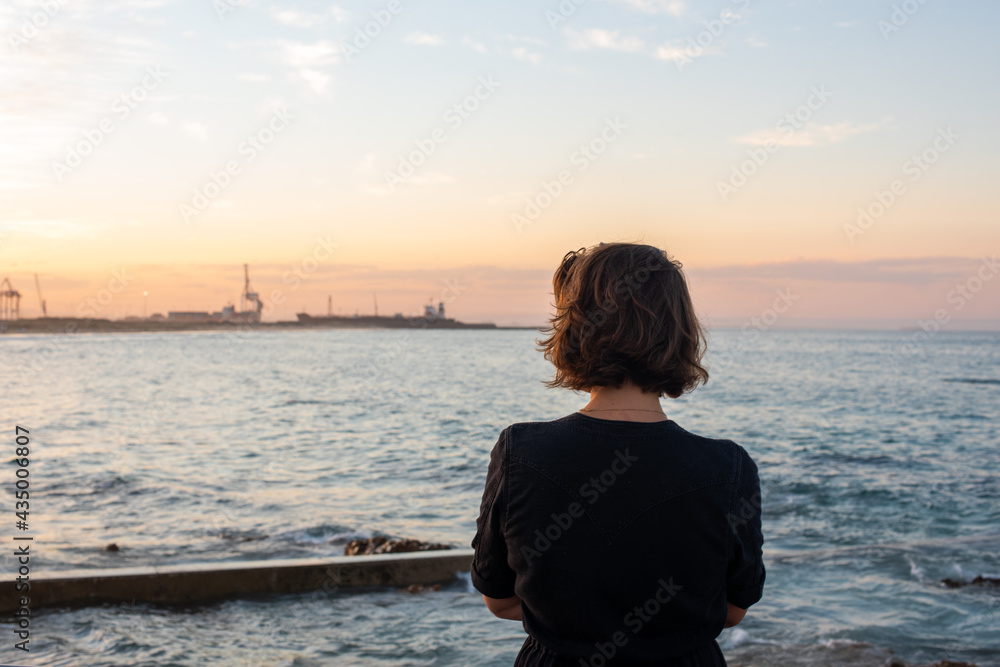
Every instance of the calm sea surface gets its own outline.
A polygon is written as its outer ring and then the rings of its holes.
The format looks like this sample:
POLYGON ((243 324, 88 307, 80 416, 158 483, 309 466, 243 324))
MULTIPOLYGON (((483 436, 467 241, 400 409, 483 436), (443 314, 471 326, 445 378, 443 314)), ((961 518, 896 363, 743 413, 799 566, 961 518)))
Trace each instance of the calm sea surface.
MULTIPOLYGON (((0 337, 4 461, 12 460, 15 424, 31 429, 33 571, 337 555, 350 538, 383 534, 469 546, 490 453, 499 430, 511 422, 556 419, 584 405, 587 396, 541 386, 551 370, 533 346, 536 331, 353 331, 319 330, 262 332, 0 337), (122 547, 116 554, 101 551, 111 541, 122 547)), ((731 662, 784 665, 801 655, 846 665, 848 655, 890 649, 908 661, 965 660, 983 665, 1000 665, 1000 587, 946 588, 939 580, 1000 575, 1000 333, 942 333, 921 341, 905 332, 769 332, 756 337, 724 329, 711 334, 710 384, 683 399, 664 402, 669 417, 690 431, 739 441, 759 463, 762 478, 767 588, 742 625, 719 638, 731 662)), ((519 624, 491 618, 465 577, 439 591, 414 595, 393 590, 290 596, 169 610, 141 606, 42 612, 34 618, 30 656, 14 651, 10 621, 0 625, 0 661, 36 665, 511 665, 525 635, 519 624)), ((14 465, 7 463, 1 488, 12 515, 14 465)), ((3 577, 12 576, 13 559, 4 548, 3 577)), ((13 518, 0 537, 9 544, 13 518)))

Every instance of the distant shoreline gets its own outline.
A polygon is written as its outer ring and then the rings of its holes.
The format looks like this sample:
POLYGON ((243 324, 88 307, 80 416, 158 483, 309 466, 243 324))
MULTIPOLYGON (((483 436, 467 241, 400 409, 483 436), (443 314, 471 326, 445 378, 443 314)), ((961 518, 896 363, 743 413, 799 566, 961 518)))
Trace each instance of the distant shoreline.
MULTIPOLYGON (((361 323, 354 325, 317 323, 305 324, 295 321, 259 322, 234 321, 230 322, 173 322, 165 320, 117 320, 70 318, 53 318, 22 319, 0 322, 0 334, 63 334, 86 333, 123 333, 213 331, 244 332, 278 330, 295 330, 306 331, 322 329, 353 330, 413 330, 426 328, 418 326, 389 328, 361 323)), ((471 326, 452 327, 425 327, 430 330, 471 330, 484 331, 507 330, 538 330, 538 327, 522 326, 498 326, 486 328, 471 326)))
MULTIPOLYGON (((324 329, 355 330, 408 330, 419 329, 442 330, 540 330, 543 326, 500 326, 481 328, 475 326, 461 327, 423 327, 416 325, 409 327, 383 327, 370 325, 363 322, 348 325, 319 323, 305 324, 292 320, 249 323, 244 321, 184 322, 161 320, 117 320, 49 317, 0 322, 0 336, 8 334, 129 333, 209 331, 223 331, 242 332, 280 330, 297 330, 302 331, 324 329)), ((850 327, 826 327, 786 326, 771 328, 772 331, 863 333, 884 332, 914 335, 921 331, 910 328, 850 327)), ((955 328, 941 330, 935 335, 947 335, 977 333, 999 333, 999 328, 955 328)), ((741 327, 724 323, 706 326, 709 330, 740 331, 741 327)))

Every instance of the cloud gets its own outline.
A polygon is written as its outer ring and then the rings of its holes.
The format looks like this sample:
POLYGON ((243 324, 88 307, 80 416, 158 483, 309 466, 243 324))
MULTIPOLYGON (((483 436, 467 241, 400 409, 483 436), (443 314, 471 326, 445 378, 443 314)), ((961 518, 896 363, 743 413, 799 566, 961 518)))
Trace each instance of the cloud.
POLYGON ((439 46, 444 45, 444 39, 439 35, 434 35, 418 32, 413 32, 403 39, 405 43, 416 45, 439 46))
POLYGON ((0 236, 7 237, 25 237, 29 236, 52 241, 64 241, 68 239, 78 239, 85 238, 92 239, 99 238, 101 233, 107 231, 107 224, 98 222, 82 222, 73 220, 57 219, 25 219, 19 220, 7 219, 0 221, 0 236))
POLYGON ((529 51, 529 50, 523 47, 517 47, 511 50, 512 55, 517 58, 536 65, 540 63, 542 58, 541 54, 529 51))
POLYGON ((375 171, 376 154, 370 153, 364 156, 358 165, 358 171, 364 173, 371 173, 375 171))
MULTIPOLYGON (((551 290, 552 267, 524 269, 477 264, 430 269, 420 268, 396 268, 364 264, 353 264, 338 262, 330 262, 319 266, 313 275, 338 279, 351 289, 356 288, 365 293, 366 302, 370 304, 371 287, 385 287, 400 290, 410 290, 409 283, 423 281, 440 285, 443 279, 459 275, 462 283, 476 279, 477 283, 486 286, 498 286, 534 289, 551 290)), ((288 265, 280 263, 258 263, 251 266, 254 276, 258 276, 261 282, 280 281, 288 270, 288 265)), ((207 271, 218 272, 224 275, 232 275, 234 268, 232 264, 191 264, 189 270, 173 274, 179 278, 189 277, 193 273, 199 273, 207 271)), ((413 288, 422 293, 427 287, 420 286, 413 288)), ((242 280, 242 274, 238 272, 239 280, 242 280)))
POLYGON ((507 40, 517 42, 523 42, 533 44, 540 46, 546 46, 547 44, 543 39, 538 38, 523 36, 519 36, 508 34, 507 36, 507 40))
POLYGON ((278 43, 281 52, 280 57, 281 61, 295 69, 297 74, 318 94, 322 94, 326 92, 327 85, 331 77, 319 69, 339 62, 339 50, 336 45, 331 42, 322 40, 312 44, 308 43, 289 41, 282 41, 278 43))
POLYGON ((488 51, 486 45, 482 43, 474 41, 471 37, 466 36, 461 39, 462 44, 469 47, 482 54, 486 54, 488 51))
POLYGON ((678 0, 615 0, 615 1, 626 4, 645 13, 663 13, 675 16, 681 16, 686 12, 687 6, 685 2, 678 0))
POLYGON ((325 93, 328 84, 331 77, 327 74, 318 70, 304 69, 299 72, 300 76, 314 92, 321 94, 325 93))
POLYGON ((202 123, 194 121, 188 121, 181 124, 181 129, 186 133, 194 137, 199 140, 204 141, 207 137, 207 127, 202 123))
POLYGON ((659 59, 676 62, 685 62, 690 58, 687 54, 687 50, 685 46, 677 43, 669 43, 659 46, 655 51, 654 56, 659 59))
POLYGON ((619 37, 619 31, 611 31, 599 29, 589 29, 579 32, 568 28, 563 31, 567 38, 569 48, 575 50, 587 50, 596 48, 630 52, 636 52, 642 50, 645 42, 639 37, 619 37))
POLYGON ((690 45, 686 43, 682 40, 678 39, 663 44, 656 49, 653 55, 657 59, 688 64, 695 58, 705 55, 717 55, 721 53, 718 47, 714 44, 710 44, 701 48, 696 51, 692 49, 690 45))
POLYGON ((451 184, 457 182, 455 178, 449 174, 441 172, 430 172, 426 173, 418 173, 407 180, 414 185, 430 185, 451 184))
POLYGON ((845 28, 852 27, 858 25, 858 21, 848 21, 846 22, 840 22, 834 23, 835 27, 841 28, 845 28))
POLYGON ((758 39, 754 37, 748 37, 747 40, 747 44, 752 47, 757 48, 764 48, 768 46, 767 43, 762 40, 758 39))
POLYGON ((262 115, 269 115, 280 109, 287 109, 290 105, 284 97, 279 95, 267 97, 259 106, 257 111, 262 115))
POLYGON ((164 125, 168 123, 168 118, 163 114, 159 112, 154 112, 147 115, 148 122, 158 125, 164 125))
POLYGON ((267 74, 249 73, 244 73, 237 76, 237 80, 254 83, 265 83, 271 81, 271 76, 267 74))
POLYGON ((700 279, 709 279, 735 281, 755 280, 799 280, 842 283, 884 283, 888 284, 931 285, 951 280, 960 280, 982 261, 978 259, 957 257, 924 257, 880 259, 852 262, 841 262, 830 260, 798 260, 750 265, 731 265, 702 268, 692 268, 689 272, 700 279))
POLYGON ((346 11, 334 5, 327 13, 317 14, 304 12, 272 6, 270 9, 272 17, 280 23, 288 26, 300 28, 310 28, 321 24, 331 20, 338 23, 345 21, 348 15, 346 11))
POLYGON ((127 17, 133 22, 139 25, 150 27, 161 27, 166 25, 166 20, 162 18, 152 18, 138 14, 134 12, 130 12, 127 17))
POLYGON ((287 64, 297 68, 311 68, 331 64, 337 61, 339 52, 336 46, 332 42, 322 41, 311 44, 299 42, 284 41, 280 44, 284 51, 282 60, 287 64))
MULTIPOLYGON (((404 180, 398 187, 397 191, 403 188, 444 185, 449 185, 459 182, 453 175, 442 172, 418 172, 404 180)), ((359 183, 355 188, 357 192, 367 195, 383 197, 391 195, 393 191, 383 183, 359 183)), ((359 172, 374 172, 375 155, 366 155, 357 167, 359 172)))
POLYGON ((793 125, 785 125, 783 129, 776 129, 761 130, 737 137, 731 140, 735 143, 759 146, 771 142, 779 146, 823 146, 842 142, 853 136, 882 127, 885 123, 875 123, 860 125, 847 122, 822 125, 811 121, 793 131, 793 125))

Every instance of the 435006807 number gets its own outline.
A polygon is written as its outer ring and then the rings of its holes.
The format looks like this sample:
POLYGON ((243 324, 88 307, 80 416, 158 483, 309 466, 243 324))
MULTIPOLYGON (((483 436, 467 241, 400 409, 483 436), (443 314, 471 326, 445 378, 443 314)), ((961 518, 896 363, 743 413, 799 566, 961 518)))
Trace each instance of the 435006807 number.
POLYGON ((19 530, 28 530, 29 500, 29 457, 30 451, 29 447, 30 441, 28 429, 21 426, 16 426, 15 437, 15 457, 14 462, 17 467, 15 473, 15 527, 19 530))

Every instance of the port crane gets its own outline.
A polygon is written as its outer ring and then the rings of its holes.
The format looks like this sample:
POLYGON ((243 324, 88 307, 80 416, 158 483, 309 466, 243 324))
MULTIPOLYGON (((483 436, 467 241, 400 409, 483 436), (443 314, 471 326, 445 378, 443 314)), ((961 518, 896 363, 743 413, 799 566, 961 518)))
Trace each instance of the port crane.
POLYGON ((248 269, 248 264, 244 264, 245 282, 243 293, 241 295, 241 306, 240 304, 241 316, 252 322, 260 322, 263 308, 263 303, 257 292, 253 290, 250 284, 248 269))
POLYGON ((43 318, 47 318, 47 311, 46 302, 43 298, 39 280, 37 272, 34 276, 39 300, 43 318))
POLYGON ((4 278, 0 285, 0 320, 15 320, 19 319, 19 306, 21 297, 21 293, 14 289, 8 278, 4 278))

